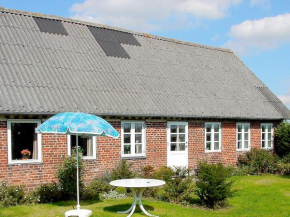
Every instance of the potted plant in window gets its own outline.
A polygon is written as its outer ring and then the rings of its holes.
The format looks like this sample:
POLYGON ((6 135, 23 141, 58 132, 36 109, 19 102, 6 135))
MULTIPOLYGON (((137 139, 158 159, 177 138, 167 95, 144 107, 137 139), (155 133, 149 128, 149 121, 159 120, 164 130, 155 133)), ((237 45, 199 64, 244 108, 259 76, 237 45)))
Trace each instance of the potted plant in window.
POLYGON ((23 161, 24 160, 29 159, 29 158, 31 154, 31 152, 27 149, 25 149, 21 151, 23 161))

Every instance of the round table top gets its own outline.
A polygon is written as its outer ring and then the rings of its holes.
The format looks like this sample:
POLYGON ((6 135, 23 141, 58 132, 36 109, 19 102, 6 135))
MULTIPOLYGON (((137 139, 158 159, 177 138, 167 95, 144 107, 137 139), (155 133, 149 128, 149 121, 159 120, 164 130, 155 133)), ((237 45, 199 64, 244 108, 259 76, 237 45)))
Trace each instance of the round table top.
POLYGON ((165 184, 165 181, 154 179, 143 179, 138 178, 134 179, 125 179, 115 180, 110 182, 110 185, 120 187, 136 188, 149 187, 153 187, 160 186, 165 184))

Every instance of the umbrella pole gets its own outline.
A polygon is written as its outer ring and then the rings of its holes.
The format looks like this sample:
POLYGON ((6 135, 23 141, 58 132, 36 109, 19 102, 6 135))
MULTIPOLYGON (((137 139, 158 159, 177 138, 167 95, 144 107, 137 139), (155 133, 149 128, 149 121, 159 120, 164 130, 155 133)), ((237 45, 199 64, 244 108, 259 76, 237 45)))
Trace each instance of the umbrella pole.
POLYGON ((77 165, 77 210, 81 209, 80 208, 79 197, 79 164, 78 160, 79 161, 78 146, 78 135, 76 135, 76 149, 77 165))

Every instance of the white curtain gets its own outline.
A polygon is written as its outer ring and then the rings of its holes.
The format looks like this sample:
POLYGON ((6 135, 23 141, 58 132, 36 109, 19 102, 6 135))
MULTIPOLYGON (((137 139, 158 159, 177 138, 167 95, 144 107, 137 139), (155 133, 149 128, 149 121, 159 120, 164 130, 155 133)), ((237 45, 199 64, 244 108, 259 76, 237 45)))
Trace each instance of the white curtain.
POLYGON ((93 141, 92 137, 88 138, 87 139, 87 156, 93 156, 93 141))
POLYGON ((38 148, 37 135, 38 134, 34 133, 33 140, 33 148, 32 159, 38 159, 38 148))

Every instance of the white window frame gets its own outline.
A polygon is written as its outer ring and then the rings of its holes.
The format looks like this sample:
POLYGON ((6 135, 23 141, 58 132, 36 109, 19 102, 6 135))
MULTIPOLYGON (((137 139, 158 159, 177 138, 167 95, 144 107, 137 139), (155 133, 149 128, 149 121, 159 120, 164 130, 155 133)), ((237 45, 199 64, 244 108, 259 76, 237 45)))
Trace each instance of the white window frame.
POLYGON ((121 121, 121 157, 124 158, 131 158, 146 157, 146 128, 145 121, 121 121), (135 153, 135 123, 142 123, 142 153, 138 154, 135 153), (131 132, 130 130, 131 138, 131 154, 124 154, 124 124, 126 123, 130 123, 131 125, 131 132))
MULTIPOLYGON (((97 141, 96 136, 92 136, 93 150, 93 156, 82 156, 82 160, 83 159, 87 160, 92 159, 90 160, 95 159, 97 158, 97 141)), ((70 157, 71 155, 71 135, 68 135, 67 138, 68 154, 70 157)))
POLYGON ((220 152, 221 152, 222 144, 222 130, 221 132, 222 127, 221 122, 205 122, 204 131, 205 138, 204 141, 205 141, 204 143, 205 153, 220 152), (218 150, 214 150, 214 127, 212 127, 215 124, 219 124, 219 148, 218 150), (207 143, 206 136, 207 132, 206 131, 206 125, 208 125, 208 124, 212 125, 211 127, 211 149, 209 150, 206 149, 206 141, 207 143))
POLYGON ((273 145, 274 141, 273 142, 274 137, 273 132, 274 132, 273 125, 272 123, 261 123, 260 130, 261 128, 261 149, 266 149, 270 150, 273 149, 273 145), (262 126, 264 125, 268 126, 266 128, 266 134, 270 133, 268 131, 268 127, 270 124, 271 128, 271 147, 268 147, 268 136, 267 134, 264 141, 266 142, 266 147, 262 147, 262 133, 263 135, 262 126))
POLYGON ((243 123, 239 122, 237 123, 236 124, 236 150, 239 151, 247 151, 251 149, 251 127, 250 123, 243 123), (242 125, 242 141, 241 139, 242 143, 242 147, 240 150, 238 147, 238 125, 242 125), (249 134, 248 140, 249 144, 248 142, 248 148, 244 148, 244 144, 245 140, 244 137, 245 133, 244 129, 246 125, 247 126, 249 127, 248 135, 249 134))
POLYGON ((41 163, 42 161, 42 136, 41 134, 37 134, 38 150, 38 159, 17 160, 12 160, 12 147, 11 140, 12 142, 11 131, 11 124, 14 123, 36 123, 38 127, 41 123, 41 120, 35 119, 10 119, 8 120, 7 121, 7 131, 8 149, 8 164, 22 164, 37 163, 41 163))

